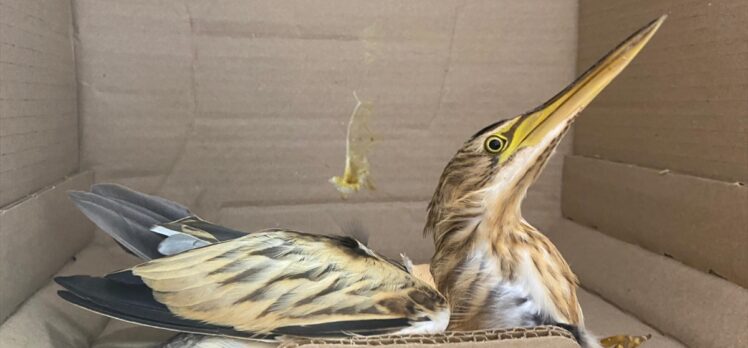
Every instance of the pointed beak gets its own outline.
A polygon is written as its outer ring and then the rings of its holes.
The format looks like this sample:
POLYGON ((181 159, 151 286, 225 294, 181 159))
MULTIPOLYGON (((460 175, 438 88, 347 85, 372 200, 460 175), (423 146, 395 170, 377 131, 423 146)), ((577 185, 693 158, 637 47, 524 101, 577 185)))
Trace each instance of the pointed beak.
POLYGON ((517 118, 513 140, 504 154, 508 158, 520 148, 535 145, 550 146, 553 140, 561 136, 574 118, 631 62, 648 42, 668 16, 663 15, 636 32, 597 62, 572 83, 559 93, 541 106, 530 112, 517 118))

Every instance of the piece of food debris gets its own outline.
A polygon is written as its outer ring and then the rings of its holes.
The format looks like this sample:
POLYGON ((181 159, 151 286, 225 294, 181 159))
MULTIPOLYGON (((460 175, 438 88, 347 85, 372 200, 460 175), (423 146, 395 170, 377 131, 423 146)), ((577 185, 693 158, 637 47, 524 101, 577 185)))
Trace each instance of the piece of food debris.
POLYGON ((374 140, 371 130, 369 129, 368 122, 373 110, 373 104, 370 102, 361 102, 354 91, 354 97, 357 102, 349 121, 347 130, 346 151, 346 158, 343 176, 334 176, 329 180, 342 195, 344 199, 350 194, 358 191, 363 188, 374 190, 374 187, 371 181, 369 166, 367 155, 374 140))
POLYGON ((600 340, 601 345, 606 348, 636 348, 642 345, 645 341, 649 340, 653 336, 650 334, 643 336, 637 336, 619 335, 607 337, 600 340))

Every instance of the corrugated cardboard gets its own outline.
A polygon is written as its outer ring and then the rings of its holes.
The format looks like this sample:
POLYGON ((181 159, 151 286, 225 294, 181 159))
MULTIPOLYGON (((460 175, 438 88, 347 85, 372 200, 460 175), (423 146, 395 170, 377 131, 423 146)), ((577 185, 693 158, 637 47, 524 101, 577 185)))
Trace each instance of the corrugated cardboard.
POLYGON ((371 337, 358 337, 334 339, 294 338, 280 345, 280 348, 323 347, 376 346, 386 345, 390 347, 433 347, 437 348, 446 347, 481 347, 485 346, 501 348, 538 347, 579 347, 575 339, 567 330, 552 326, 542 326, 533 328, 522 328, 495 330, 485 330, 466 332, 447 332, 442 334, 426 335, 414 335, 402 336, 398 335, 371 337))
POLYGON ((712 272, 740 285, 748 286, 748 252, 748 187, 686 175, 659 172, 652 169, 571 155, 566 160, 564 167, 564 177, 563 214, 573 220, 592 227, 619 239, 640 245, 659 254, 669 255, 682 262, 707 272, 712 272))
POLYGON ((707 1, 679 0, 635 1, 617 0, 609 1, 581 0, 580 4, 578 68, 584 69, 610 48, 611 43, 633 31, 640 25, 664 13, 670 14, 667 22, 627 70, 601 94, 577 122, 574 153, 590 157, 595 157, 733 182, 748 182, 748 101, 746 94, 748 79, 748 2, 741 0, 707 1))
POLYGON ((24 300, 47 282, 52 275, 57 272, 68 259, 88 243, 92 234, 93 226, 68 200, 66 191, 74 189, 79 190, 88 188, 91 184, 93 176, 91 172, 85 172, 69 178, 30 197, 12 206, 0 209, 0 274, 0 322, 4 321, 17 307, 24 300))
POLYGON ((558 224, 545 232, 559 248, 586 288, 626 311, 635 314, 640 320, 673 337, 690 347, 741 347, 748 344, 748 322, 745 315, 748 311, 748 290, 727 281, 691 268, 664 256, 654 254, 636 246, 615 239, 567 220, 560 219, 558 224))
MULTIPOLYGON (((311 3, 304 1, 115 1, 77 0, 75 4, 80 87, 83 167, 95 170, 98 182, 115 181, 183 202, 210 219, 221 206, 263 206, 340 202, 339 194, 326 180, 343 172, 347 120, 355 103, 352 93, 375 104, 371 125, 376 138, 370 159, 376 192, 354 195, 350 201, 422 201, 430 198, 444 164, 470 135, 491 122, 526 111, 554 94, 572 79, 575 54, 576 2, 410 1, 319 1, 311 3)), ((559 200, 560 162, 554 162, 534 191, 537 200, 559 200)))
POLYGON ((0 207, 57 181, 78 170, 78 123, 75 68, 72 40, 72 19, 70 1, 59 0, 53 1, 0 0, 0 207))
MULTIPOLYGON (((442 348, 446 347, 461 348, 475 348, 484 347, 507 348, 578 348, 579 346, 573 339, 553 337, 542 337, 538 338, 519 339, 508 341, 472 341, 456 343, 421 344, 407 343, 400 343, 388 344, 387 347, 398 348, 411 348, 415 347, 432 348, 442 348)), ((350 347, 350 345, 340 344, 309 344, 298 347, 309 348, 332 347, 350 347)))

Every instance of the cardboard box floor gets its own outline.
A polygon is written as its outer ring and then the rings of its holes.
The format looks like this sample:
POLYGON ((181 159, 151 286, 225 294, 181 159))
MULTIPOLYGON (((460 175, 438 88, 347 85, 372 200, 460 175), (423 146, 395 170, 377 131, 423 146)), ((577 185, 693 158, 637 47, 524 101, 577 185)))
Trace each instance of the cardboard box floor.
MULTIPOLYGON (((575 135, 564 141, 523 205, 525 217, 553 239, 582 281, 581 299, 588 326, 599 335, 653 333, 652 347, 731 347, 748 345, 748 271, 747 262, 748 183, 748 31, 748 3, 738 0, 575 1, 404 1, 84 0, 0 0, 0 347, 143 347, 167 338, 169 333, 134 327, 85 312, 60 301, 49 278, 56 274, 102 274, 135 262, 99 235, 65 198, 66 189, 86 189, 92 182, 117 182, 184 203, 206 218, 247 231, 280 226, 321 233, 342 233, 356 227, 373 228, 369 245, 392 257, 404 252, 418 262, 427 262, 434 248, 421 235, 427 202, 446 161, 466 138, 489 123, 526 111, 556 93, 580 71, 638 27, 665 12, 671 17, 641 55, 580 118, 575 135), (376 139, 369 158, 376 190, 342 200, 326 179, 342 173, 348 116, 355 103, 352 92, 375 105, 370 125, 376 139)), ((562 335, 530 330, 459 337, 490 342, 449 342, 438 346, 571 347, 577 344, 562 335)))

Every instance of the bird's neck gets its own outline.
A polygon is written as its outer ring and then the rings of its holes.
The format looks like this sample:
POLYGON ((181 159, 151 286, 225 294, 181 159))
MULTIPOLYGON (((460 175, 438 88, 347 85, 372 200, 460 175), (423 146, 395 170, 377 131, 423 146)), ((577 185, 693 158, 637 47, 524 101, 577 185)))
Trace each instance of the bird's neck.
POLYGON ((480 204, 476 204, 477 199, 463 199, 459 201, 466 206, 457 209, 460 205, 456 203, 448 205, 451 209, 443 211, 440 215, 442 219, 434 224, 433 229, 436 243, 436 249, 431 264, 435 279, 441 291, 445 291, 455 280, 453 273, 464 267, 467 258, 488 257, 501 264, 500 268, 511 270, 518 261, 518 256, 515 252, 524 243, 530 243, 534 238, 547 239, 524 220, 521 213, 521 206, 522 196, 517 195, 515 190, 515 194, 509 194, 500 201, 481 198, 480 204))

